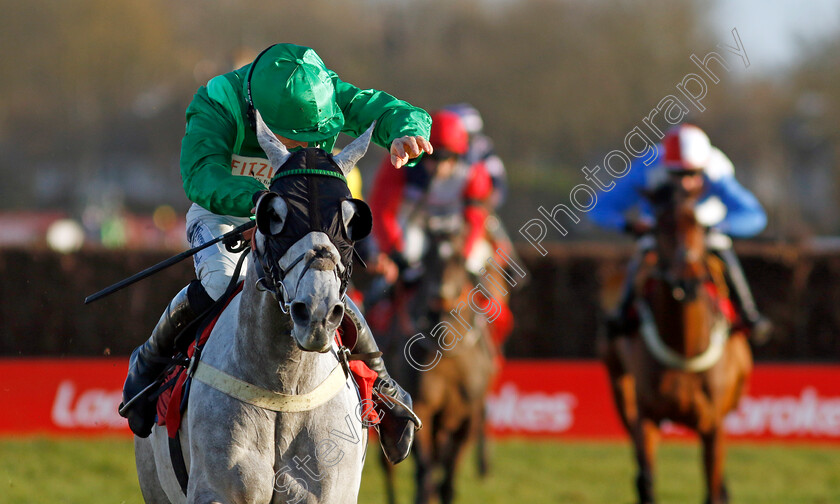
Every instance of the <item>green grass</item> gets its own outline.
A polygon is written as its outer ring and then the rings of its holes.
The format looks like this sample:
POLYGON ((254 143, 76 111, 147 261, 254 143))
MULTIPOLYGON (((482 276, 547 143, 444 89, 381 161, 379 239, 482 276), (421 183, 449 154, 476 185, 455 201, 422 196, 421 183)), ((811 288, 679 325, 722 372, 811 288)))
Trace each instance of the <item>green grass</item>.
POLYGON ((106 503, 115 504, 142 503, 134 467, 133 443, 125 438, 110 440, 67 440, 57 441, 45 439, 22 440, 0 440, 0 504, 29 504, 52 503, 60 504, 81 503, 106 503))
MULTIPOLYGON (((477 477, 472 453, 464 459, 457 499, 458 503, 507 504, 533 503, 628 504, 634 502, 632 483, 634 468, 629 445, 621 442, 544 442, 506 441, 494 443, 492 475, 484 481, 477 477)), ((134 471, 132 442, 126 440, 0 440, 0 504, 74 503, 97 504, 142 503, 134 471)), ((727 473, 733 504, 824 504, 840 502, 840 447, 735 444, 728 450, 727 473)), ((699 448, 690 443, 664 443, 658 454, 657 492, 662 504, 701 503, 703 498, 699 448)), ((370 447, 359 502, 370 504, 384 502, 384 485, 376 451, 370 447)), ((413 469, 409 461, 397 467, 400 504, 412 503, 413 469)))

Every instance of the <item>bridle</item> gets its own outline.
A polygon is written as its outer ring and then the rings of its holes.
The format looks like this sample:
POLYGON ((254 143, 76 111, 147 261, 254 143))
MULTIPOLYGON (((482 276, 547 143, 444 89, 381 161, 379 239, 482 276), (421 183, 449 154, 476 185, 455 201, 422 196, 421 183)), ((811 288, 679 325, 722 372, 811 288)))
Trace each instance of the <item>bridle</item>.
POLYGON ((651 201, 657 209, 655 240, 655 244, 652 248, 657 258, 655 267, 649 273, 649 277, 664 282, 670 289, 675 300, 680 302, 692 300, 697 288, 712 278, 705 263, 707 250, 694 248, 680 240, 680 219, 685 217, 679 212, 690 212, 693 216, 694 200, 697 194, 688 194, 669 184, 650 196, 651 201), (698 264, 704 273, 688 277, 674 272, 674 264, 682 269, 698 264), (673 239, 674 243, 663 245, 662 239, 673 239), (668 224, 663 223, 667 220, 668 224))
MULTIPOLYGON (((255 284, 255 288, 259 291, 273 294, 284 314, 288 315, 291 307, 288 288, 286 286, 286 277, 300 262, 307 260, 298 278, 293 292, 297 293, 301 281, 315 260, 324 258, 324 254, 318 250, 310 249, 303 251, 284 268, 280 266, 280 261, 289 250, 284 250, 282 256, 278 259, 272 248, 265 246, 262 254, 257 248, 256 234, 251 246, 256 259, 255 264, 258 279, 255 284)), ((332 270, 342 288, 338 298, 343 299, 348 285, 340 276, 340 270, 344 268, 339 257, 334 263, 332 270)), ((264 237, 266 241, 272 237, 264 237)))

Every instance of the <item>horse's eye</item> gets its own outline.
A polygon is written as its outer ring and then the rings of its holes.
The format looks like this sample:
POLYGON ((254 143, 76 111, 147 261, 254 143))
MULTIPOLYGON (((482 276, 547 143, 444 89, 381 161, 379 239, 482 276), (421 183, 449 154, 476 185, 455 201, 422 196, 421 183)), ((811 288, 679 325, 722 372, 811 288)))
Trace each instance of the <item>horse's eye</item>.
POLYGON ((356 241, 368 236, 372 228, 372 217, 370 209, 366 203, 357 199, 347 199, 342 201, 341 205, 342 221, 346 237, 352 241, 356 241))
POLYGON ((285 201, 279 194, 273 192, 269 192, 260 197, 256 206, 256 223, 258 228, 261 233, 267 236, 274 236, 282 232, 288 212, 288 207, 285 201))

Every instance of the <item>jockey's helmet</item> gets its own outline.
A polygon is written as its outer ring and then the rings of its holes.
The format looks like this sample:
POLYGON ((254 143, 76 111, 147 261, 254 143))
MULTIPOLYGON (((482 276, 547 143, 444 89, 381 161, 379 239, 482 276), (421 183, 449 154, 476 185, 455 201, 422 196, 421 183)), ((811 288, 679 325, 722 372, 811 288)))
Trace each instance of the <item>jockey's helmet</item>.
POLYGON ((477 109, 468 103, 458 103, 445 106, 444 109, 455 113, 460 117, 463 124, 469 135, 474 135, 480 133, 483 128, 483 120, 477 109))
POLYGON ((315 51, 310 48, 286 43, 270 46, 253 61, 245 86, 250 105, 256 108, 269 128, 277 135, 302 142, 316 142, 337 136, 344 123, 344 116, 335 99, 335 89, 331 74, 315 51))
POLYGON ((704 170, 707 166, 712 154, 712 148, 709 138, 699 127, 689 124, 682 124, 669 129, 663 138, 664 158, 664 164, 667 170, 674 172, 691 172, 704 170))
POLYGON ((440 110, 431 114, 432 124, 430 135, 430 142, 434 149, 433 157, 439 159, 445 159, 449 157, 462 156, 467 152, 469 143, 468 134, 460 118, 456 113, 446 110, 440 110))

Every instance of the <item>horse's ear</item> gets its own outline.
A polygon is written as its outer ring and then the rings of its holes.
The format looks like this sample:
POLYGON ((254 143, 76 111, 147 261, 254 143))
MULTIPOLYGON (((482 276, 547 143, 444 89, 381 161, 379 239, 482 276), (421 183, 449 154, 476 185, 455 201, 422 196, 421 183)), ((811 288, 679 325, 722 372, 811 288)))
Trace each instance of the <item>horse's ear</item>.
POLYGON ((370 142, 375 124, 375 121, 364 133, 348 145, 338 154, 334 156, 334 160, 341 170, 345 177, 357 162, 363 157, 367 150, 370 142))
POLYGON ((372 228, 372 216, 370 208, 364 201, 357 199, 347 199, 342 201, 341 205, 342 219, 345 232, 347 238, 352 241, 357 241, 369 235, 372 228))
POLYGON ((288 212, 288 208, 284 199, 276 193, 272 192, 266 192, 257 201, 255 214, 256 224, 258 229, 263 235, 270 236, 274 236, 282 232, 288 212))
POLYGON ((258 110, 255 109, 257 138, 261 147, 268 157, 269 161, 276 171, 286 162, 290 156, 290 153, 283 143, 273 134, 263 120, 258 110))

